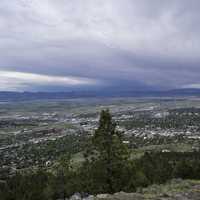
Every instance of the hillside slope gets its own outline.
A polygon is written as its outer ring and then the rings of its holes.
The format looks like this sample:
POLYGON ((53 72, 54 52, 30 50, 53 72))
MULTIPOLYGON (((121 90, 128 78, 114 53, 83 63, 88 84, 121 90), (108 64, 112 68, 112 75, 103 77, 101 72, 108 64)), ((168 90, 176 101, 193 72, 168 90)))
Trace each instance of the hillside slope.
POLYGON ((95 197, 91 196, 87 198, 84 199, 87 200, 200 200, 200 181, 186 180, 173 180, 169 182, 169 183, 161 185, 154 185, 144 189, 142 189, 136 193, 126 193, 122 192, 111 195, 109 194, 102 194, 98 195, 95 197))

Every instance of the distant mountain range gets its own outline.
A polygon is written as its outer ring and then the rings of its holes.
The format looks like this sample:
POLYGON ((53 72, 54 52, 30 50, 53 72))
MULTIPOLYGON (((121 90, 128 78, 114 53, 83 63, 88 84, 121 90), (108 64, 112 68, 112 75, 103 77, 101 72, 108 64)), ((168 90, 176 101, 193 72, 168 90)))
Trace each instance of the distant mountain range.
POLYGON ((8 92, 6 91, 0 92, 0 101, 15 101, 36 100, 40 100, 45 99, 43 100, 54 99, 65 99, 78 98, 101 97, 186 97, 193 96, 200 97, 200 89, 173 89, 175 90, 161 91, 136 91, 128 90, 124 91, 124 90, 120 91, 114 90, 116 91, 102 91, 104 90, 98 91, 85 91, 57 92, 8 92))

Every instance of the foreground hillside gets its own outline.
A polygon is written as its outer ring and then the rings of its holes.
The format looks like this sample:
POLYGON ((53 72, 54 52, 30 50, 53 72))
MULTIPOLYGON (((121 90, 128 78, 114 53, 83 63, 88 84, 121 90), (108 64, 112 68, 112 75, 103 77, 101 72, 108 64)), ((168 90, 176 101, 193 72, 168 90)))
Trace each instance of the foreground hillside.
MULTIPOLYGON (((113 195, 106 194, 102 194, 95 196, 97 197, 91 196, 84 199, 87 200, 102 200, 100 199, 109 200, 199 200, 200 198, 200 181, 185 180, 177 179, 178 180, 173 180, 166 184, 160 185, 154 185, 149 187, 145 189, 142 189, 136 193, 126 193, 122 192, 113 194, 113 195)), ((71 199, 77 199, 74 195, 71 199)))

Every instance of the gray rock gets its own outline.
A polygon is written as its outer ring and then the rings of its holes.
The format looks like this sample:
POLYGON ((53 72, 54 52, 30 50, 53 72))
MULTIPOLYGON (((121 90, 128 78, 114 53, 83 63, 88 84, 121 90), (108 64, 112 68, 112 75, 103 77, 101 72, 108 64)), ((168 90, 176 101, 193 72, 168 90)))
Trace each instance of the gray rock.
POLYGON ((94 196, 92 195, 89 196, 82 199, 83 200, 94 200, 94 196))
POLYGON ((105 200, 144 200, 144 199, 143 195, 135 193, 131 193, 119 192, 120 193, 116 193, 112 195, 108 194, 101 194, 96 196, 95 200, 102 200, 100 199, 105 200))
POLYGON ((81 194, 79 193, 75 193, 75 194, 71 196, 69 200, 82 200, 81 194))
POLYGON ((108 199, 110 195, 111 196, 112 195, 106 194, 98 194, 96 197, 96 199, 108 199))

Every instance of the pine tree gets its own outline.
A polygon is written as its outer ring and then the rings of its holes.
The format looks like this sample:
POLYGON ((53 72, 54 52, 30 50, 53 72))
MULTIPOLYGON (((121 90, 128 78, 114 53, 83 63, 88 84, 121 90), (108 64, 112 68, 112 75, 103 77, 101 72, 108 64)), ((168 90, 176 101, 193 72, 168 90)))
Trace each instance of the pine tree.
POLYGON ((95 132, 92 138, 92 150, 87 152, 87 161, 89 165, 94 167, 91 167, 92 172, 90 172, 93 176, 94 185, 98 185, 99 190, 102 191, 112 193, 121 189, 124 184, 123 179, 125 168, 127 164, 129 156, 128 150, 125 144, 123 144, 123 140, 122 133, 116 130, 116 123, 112 119, 111 114, 110 116, 109 110, 103 110, 100 116, 99 127, 95 132))

